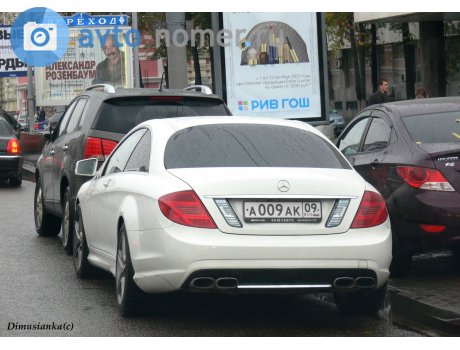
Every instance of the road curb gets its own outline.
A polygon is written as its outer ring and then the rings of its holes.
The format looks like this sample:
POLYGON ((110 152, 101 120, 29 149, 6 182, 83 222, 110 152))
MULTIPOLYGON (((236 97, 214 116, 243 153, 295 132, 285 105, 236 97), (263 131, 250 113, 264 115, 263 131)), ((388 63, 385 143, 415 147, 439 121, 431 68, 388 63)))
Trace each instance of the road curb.
POLYGON ((394 287, 389 286, 388 290, 392 312, 392 318, 393 322, 401 326, 419 331, 424 334, 432 336, 460 336, 460 315, 454 312, 438 308, 416 300, 408 293, 394 287))

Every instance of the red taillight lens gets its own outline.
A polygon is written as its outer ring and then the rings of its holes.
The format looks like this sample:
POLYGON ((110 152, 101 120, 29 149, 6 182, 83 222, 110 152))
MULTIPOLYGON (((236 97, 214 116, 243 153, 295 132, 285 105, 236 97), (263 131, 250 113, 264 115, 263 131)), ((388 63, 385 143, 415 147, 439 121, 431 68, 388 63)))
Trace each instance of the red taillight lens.
POLYGON ((203 228, 216 228, 216 225, 201 201, 194 191, 188 190, 190 191, 182 191, 169 194, 162 197, 158 200, 161 212, 170 220, 174 222, 182 225, 203 228))
POLYGON ((435 225, 425 224, 421 224, 419 225, 422 230, 428 233, 439 233, 443 232, 446 228, 446 226, 442 225, 435 225))
POLYGON ((84 157, 85 159, 94 157, 103 160, 107 156, 109 156, 118 143, 110 140, 102 139, 98 138, 88 137, 86 141, 85 148, 84 157))
POLYGON ((379 194, 374 192, 369 191, 365 191, 365 192, 359 207, 352 224, 351 228, 355 229, 360 228, 364 228, 377 226, 382 224, 388 219, 388 214, 385 201, 383 197, 379 194))
POLYGON ((37 130, 39 129, 39 124, 37 123, 34 124, 34 129, 37 130))
POLYGON ((429 190, 442 191, 454 191, 454 190, 447 180, 439 170, 435 169, 419 167, 405 166, 398 166, 396 170, 399 176, 407 183, 411 186, 417 188, 429 190))
POLYGON ((21 152, 20 146, 19 142, 15 139, 10 139, 8 142, 7 149, 7 153, 10 154, 20 154, 21 152))

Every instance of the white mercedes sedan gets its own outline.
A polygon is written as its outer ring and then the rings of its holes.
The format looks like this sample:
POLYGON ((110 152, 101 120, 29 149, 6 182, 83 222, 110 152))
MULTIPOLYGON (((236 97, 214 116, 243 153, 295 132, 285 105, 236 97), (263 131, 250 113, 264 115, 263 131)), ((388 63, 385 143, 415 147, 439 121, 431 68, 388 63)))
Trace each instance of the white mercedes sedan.
POLYGON ((385 201, 373 187, 363 180, 331 142, 318 131, 305 123, 285 120, 235 117, 202 117, 154 120, 139 125, 128 133, 96 173, 97 159, 87 159, 77 163, 77 175, 95 177, 83 185, 78 193, 74 235, 74 265, 78 278, 88 277, 96 267, 115 275, 117 299, 122 315, 129 315, 137 310, 142 293, 163 293, 181 290, 190 291, 239 293, 262 292, 333 292, 338 309, 344 312, 376 313, 384 303, 392 248, 392 235, 385 201))

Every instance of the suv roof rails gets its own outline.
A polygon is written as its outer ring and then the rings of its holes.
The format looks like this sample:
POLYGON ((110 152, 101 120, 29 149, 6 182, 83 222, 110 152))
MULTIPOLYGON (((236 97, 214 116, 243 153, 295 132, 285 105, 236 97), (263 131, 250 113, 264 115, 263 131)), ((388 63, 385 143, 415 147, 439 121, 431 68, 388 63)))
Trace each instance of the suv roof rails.
POLYGON ((209 95, 213 94, 212 90, 208 87, 204 85, 194 85, 192 86, 191 86, 184 88, 184 90, 189 91, 194 91, 199 92, 204 94, 209 95))
POLYGON ((86 91, 93 90, 101 91, 109 93, 115 93, 115 89, 112 85, 108 84, 96 84, 87 88, 86 91))

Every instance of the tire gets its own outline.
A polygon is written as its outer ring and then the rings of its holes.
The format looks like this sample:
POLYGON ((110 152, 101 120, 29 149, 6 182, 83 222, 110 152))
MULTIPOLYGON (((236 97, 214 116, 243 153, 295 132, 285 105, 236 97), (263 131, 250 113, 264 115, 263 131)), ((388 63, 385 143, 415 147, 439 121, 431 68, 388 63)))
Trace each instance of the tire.
POLYGON ((9 183, 11 186, 15 186, 16 187, 21 186, 22 182, 22 175, 17 176, 19 177, 13 177, 9 178, 9 183))
POLYGON ((62 232, 62 245, 64 249, 68 254, 72 254, 73 248, 72 242, 74 227, 74 215, 73 211, 71 207, 70 198, 70 190, 68 186, 65 190, 63 198, 63 205, 62 232))
POLYGON ((452 253, 453 253, 453 257, 454 263, 457 269, 460 270, 460 247, 454 247, 452 253))
POLYGON ((116 293, 119 309, 122 316, 131 316, 138 313, 139 301, 143 300, 144 294, 137 286, 133 280, 134 272, 131 260, 125 225, 123 223, 118 233, 118 238, 116 260, 116 274, 115 278, 116 282, 116 293))
POLYGON ((47 236, 51 237, 56 236, 59 234, 61 227, 61 220, 58 216, 53 215, 47 211, 44 205, 43 194, 39 177, 36 181, 36 184, 34 198, 34 219, 35 223, 36 231, 40 236, 47 236))
POLYGON ((72 244, 73 250, 73 256, 74 266, 76 274, 79 279, 86 279, 92 277, 94 274, 95 268, 91 266, 88 260, 89 250, 86 239, 86 237, 80 205, 78 203, 76 210, 74 224, 72 244))
POLYGON ((390 267, 390 273, 391 277, 403 277, 409 275, 410 271, 411 271, 412 261, 412 255, 408 253, 398 252, 396 252, 393 256, 393 258, 390 267))
POLYGON ((348 314, 356 314, 373 315, 383 308, 385 300, 387 286, 385 285, 378 289, 372 290, 361 290, 356 292, 342 293, 334 293, 336 305, 341 313, 348 314))

